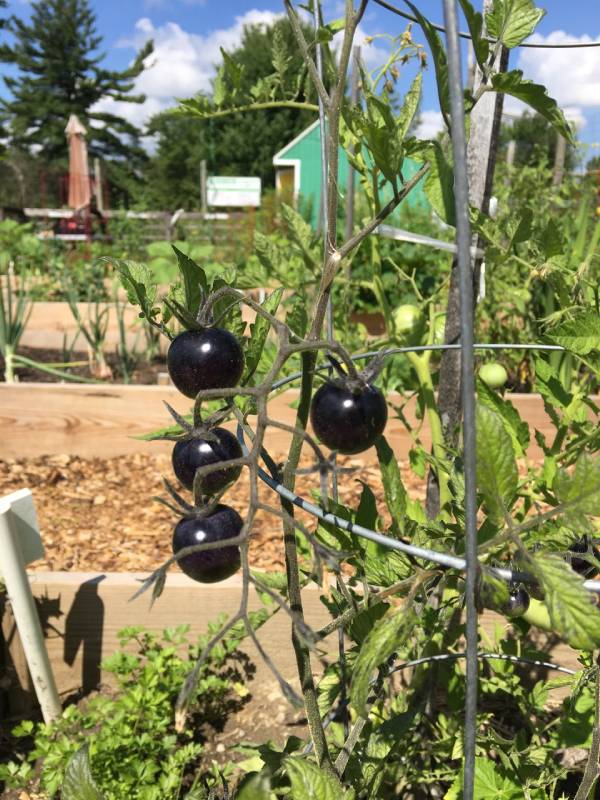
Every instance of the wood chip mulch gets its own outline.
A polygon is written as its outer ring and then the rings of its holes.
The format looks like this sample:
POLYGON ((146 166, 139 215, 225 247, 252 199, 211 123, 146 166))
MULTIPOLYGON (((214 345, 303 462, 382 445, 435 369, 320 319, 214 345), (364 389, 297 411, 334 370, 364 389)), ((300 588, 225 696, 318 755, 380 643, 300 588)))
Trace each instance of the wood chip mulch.
MULTIPOLYGON (((29 569, 41 571, 122 572, 142 572, 157 569, 171 554, 171 534, 176 518, 173 512, 152 499, 156 495, 167 496, 162 484, 162 475, 173 480, 169 456, 137 454, 106 459, 85 459, 64 454, 37 458, 0 461, 0 495, 28 487, 33 493, 46 557, 30 565, 29 569)), ((283 569, 281 522, 274 516, 259 512, 252 535, 250 553, 252 567, 265 570, 283 569)), ((359 479, 368 483, 375 493, 383 513, 382 494, 379 470, 376 464, 366 464, 359 459, 347 457, 341 461, 342 466, 355 468, 353 472, 340 478, 340 502, 356 507, 362 490, 359 479)), ((231 505, 243 516, 248 508, 248 479, 241 478, 226 494, 223 501, 231 505)), ((411 498, 424 498, 424 482, 401 465, 402 476, 411 498)), ((318 473, 298 476, 297 492, 311 500, 311 490, 319 486, 318 473)), ((277 495, 266 486, 261 486, 261 500, 277 508, 277 495)))

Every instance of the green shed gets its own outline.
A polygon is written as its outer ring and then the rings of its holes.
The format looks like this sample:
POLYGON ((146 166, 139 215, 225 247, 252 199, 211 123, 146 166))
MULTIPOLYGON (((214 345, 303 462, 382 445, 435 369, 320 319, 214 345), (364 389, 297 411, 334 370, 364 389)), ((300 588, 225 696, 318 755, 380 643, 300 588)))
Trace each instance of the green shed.
MULTIPOLYGON (((293 201, 299 206, 310 210, 311 223, 316 229, 320 205, 321 175, 320 124, 317 119, 272 157, 275 168, 276 191, 293 201)), ((339 184, 343 194, 346 187, 349 164, 344 150, 340 146, 338 176, 339 184)), ((419 206, 428 209, 429 204, 420 184, 410 194, 405 201, 410 207, 419 206)), ((419 165, 410 159, 405 159, 403 170, 404 178, 408 179, 418 170, 419 165)), ((389 222, 398 222, 392 214, 389 222)), ((387 199, 384 192, 383 201, 387 199)))

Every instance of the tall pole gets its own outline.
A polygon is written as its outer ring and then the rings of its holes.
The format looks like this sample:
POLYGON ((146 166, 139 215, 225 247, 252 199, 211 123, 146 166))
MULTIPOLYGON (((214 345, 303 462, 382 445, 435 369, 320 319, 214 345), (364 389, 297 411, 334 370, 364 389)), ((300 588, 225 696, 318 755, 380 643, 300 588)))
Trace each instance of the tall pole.
POLYGON ((553 186, 557 186, 561 184, 564 176, 566 156, 566 150, 567 140, 559 133, 557 133, 556 142, 556 148, 553 173, 552 184, 553 186))
MULTIPOLYGON (((355 204, 355 171, 353 166, 349 162, 346 190, 345 240, 350 239, 353 233, 355 204)), ((350 90, 350 101, 353 106, 357 104, 359 92, 359 76, 360 46, 354 46, 352 57, 352 72, 350 90)), ((350 151, 354 153, 354 147, 350 151)))
POLYGON ((201 210, 204 216, 207 212, 207 163, 205 159, 202 159, 200 163, 200 182, 201 204, 201 210))
POLYGON ((102 213, 104 209, 103 203, 102 180, 102 174, 100 160, 97 156, 94 159, 94 192, 96 199, 96 203, 98 210, 102 213))

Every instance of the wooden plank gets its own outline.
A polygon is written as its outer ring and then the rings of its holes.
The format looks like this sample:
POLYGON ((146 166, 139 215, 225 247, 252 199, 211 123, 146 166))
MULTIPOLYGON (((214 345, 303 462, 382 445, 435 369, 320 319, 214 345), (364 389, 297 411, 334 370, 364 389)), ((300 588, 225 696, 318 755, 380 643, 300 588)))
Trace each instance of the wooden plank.
MULTIPOLYGON (((131 438, 170 424, 170 418, 164 407, 165 400, 181 413, 189 412, 191 403, 171 386, 46 384, 25 383, 0 386, 0 458, 33 457, 63 453, 85 457, 106 457, 140 452, 147 453, 170 452, 171 444, 164 442, 146 442, 131 438)), ((550 437, 554 430, 544 411, 540 395, 512 394, 511 400, 530 427, 550 437)), ((412 438, 392 409, 402 400, 398 394, 390 394, 390 412, 386 435, 398 458, 406 460, 412 444, 412 438)), ((291 405, 297 398, 297 390, 292 389, 273 399, 268 406, 270 415, 281 422, 294 424, 295 412, 291 405)), ((274 453, 284 452, 290 439, 289 434, 279 430, 269 429, 266 441, 268 449, 274 453)), ((405 412, 410 424, 416 424, 416 405, 414 401, 407 405, 405 412)), ((426 447, 431 446, 428 426, 425 420, 421 436, 426 447)), ((533 440, 528 454, 535 459, 543 453, 533 440)), ((376 460, 372 449, 363 456, 368 460, 376 460)))
MULTIPOLYGON (((130 603, 131 598, 146 574, 124 573, 97 574, 30 572, 32 591, 37 602, 51 662, 60 695, 66 696, 82 689, 87 692, 108 679, 109 675, 101 670, 101 662, 119 649, 118 632, 126 626, 140 625, 154 632, 185 623, 190 626, 190 640, 207 631, 207 626, 222 614, 232 615, 239 609, 242 582, 239 576, 211 585, 201 585, 177 572, 168 575, 163 594, 150 609, 148 594, 130 603)), ((293 681, 296 673, 295 657, 290 642, 290 618, 284 613, 278 612, 259 630, 260 641, 284 676, 293 681)), ((307 621, 315 629, 325 624, 331 619, 320 601, 317 589, 308 587, 303 593, 307 621)), ((11 646, 14 664, 13 677, 18 681, 21 704, 27 695, 29 683, 26 667, 19 654, 19 644, 13 637, 11 646)), ((251 642, 246 642, 243 648, 257 665, 256 682, 268 678, 271 674, 251 642)), ((332 654, 337 646, 337 636, 329 636, 324 649, 332 654)), ((262 607, 255 592, 251 590, 249 604, 250 611, 262 607)))
MULTIPOLYGON (((141 625, 156 632, 180 624, 190 625, 190 638, 206 632, 208 623, 215 620, 222 613, 232 615, 238 610, 241 594, 241 578, 236 576, 215 585, 201 585, 176 572, 168 575, 163 594, 150 609, 148 595, 129 602, 145 575, 130 573, 30 573, 32 588, 38 607, 52 666, 61 697, 82 690, 88 692, 111 677, 101 669, 101 661, 110 656, 119 648, 118 631, 129 625, 141 625)), ((290 618, 279 611, 259 632, 260 641, 286 679, 296 682, 296 663, 290 640, 290 618)), ((10 650, 13 661, 12 680, 21 706, 26 705, 30 689, 26 666, 20 655, 18 637, 10 636, 10 650)), ((323 625, 331 619, 319 599, 319 588, 313 585, 302 590, 307 622, 315 629, 323 625)), ((542 636, 538 646, 547 651, 549 659, 572 669, 578 669, 577 652, 561 643, 550 649, 542 636)), ((491 637, 497 624, 510 632, 510 623, 493 612, 485 611, 480 620, 482 629, 491 637)), ((248 641, 243 648, 257 665, 256 683, 270 679, 270 674, 253 645, 248 641)), ((336 658, 337 636, 333 633, 324 643, 325 656, 330 660, 336 658)), ((250 609, 260 608, 260 603, 254 593, 250 593, 250 609)), ((10 633, 10 619, 5 616, 4 629, 10 633)))
MULTIPOLYGON (((61 349, 66 341, 69 346, 80 330, 67 302, 54 302, 36 301, 33 305, 31 314, 20 342, 23 347, 61 349)), ((130 305, 126 305, 123 311, 126 333, 127 346, 138 351, 145 350, 145 340, 141 321, 138 314, 138 309, 130 305)), ((119 323, 114 303, 98 303, 99 314, 107 311, 108 320, 105 347, 106 352, 113 351, 119 342, 119 323)), ((95 311, 94 306, 78 302, 77 307, 83 322, 94 317, 95 311)), ((246 305, 242 303, 242 317, 248 323, 253 322, 256 314, 246 305)), ((88 346, 83 334, 79 333, 75 350, 86 351, 88 346)), ((161 341, 162 351, 166 352, 168 341, 163 337, 161 341)))

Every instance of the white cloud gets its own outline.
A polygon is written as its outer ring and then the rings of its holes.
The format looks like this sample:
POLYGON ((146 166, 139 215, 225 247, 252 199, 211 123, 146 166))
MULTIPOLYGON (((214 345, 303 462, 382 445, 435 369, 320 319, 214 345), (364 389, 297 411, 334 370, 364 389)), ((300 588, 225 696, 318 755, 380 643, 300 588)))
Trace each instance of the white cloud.
POLYGON ((189 97, 200 91, 209 91, 216 66, 221 60, 220 48, 230 51, 238 47, 241 42, 244 26, 254 24, 271 25, 280 14, 265 10, 253 9, 235 18, 234 24, 228 28, 219 29, 204 35, 193 34, 183 30, 178 24, 170 22, 156 28, 149 18, 145 17, 138 20, 133 37, 120 39, 118 47, 139 49, 149 38, 154 40, 154 51, 148 62, 150 66, 136 79, 134 92, 146 95, 146 101, 142 104, 125 103, 106 98, 99 102, 94 110, 108 111, 122 116, 136 125, 141 126, 153 115, 175 105, 177 97, 189 97))
MULTIPOLYGON (((591 47, 575 49, 566 48, 554 50, 521 48, 519 52, 518 67, 523 70, 525 77, 546 86, 551 97, 555 98, 561 107, 573 106, 577 107, 600 106, 600 72, 599 49, 591 47)), ((555 31, 546 36, 535 34, 527 41, 531 43, 562 44, 589 43, 600 40, 600 37, 593 38, 587 35, 578 37, 569 35, 562 31, 555 31)))
POLYGON ((415 130, 415 136, 424 139, 434 139, 439 132, 444 128, 443 118, 441 112, 436 110, 426 110, 419 113, 419 120, 415 130))

